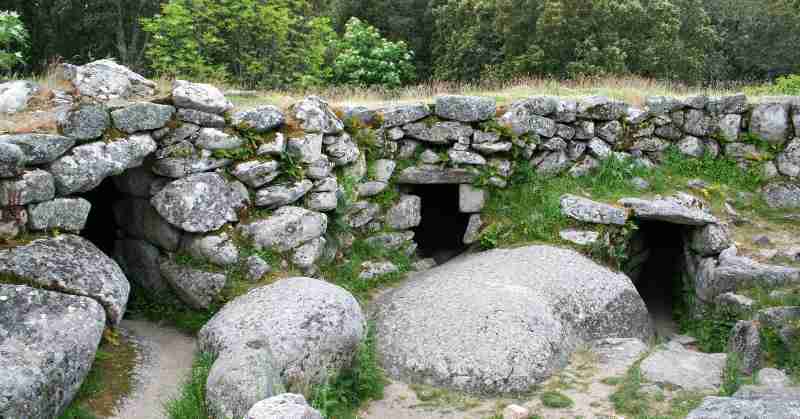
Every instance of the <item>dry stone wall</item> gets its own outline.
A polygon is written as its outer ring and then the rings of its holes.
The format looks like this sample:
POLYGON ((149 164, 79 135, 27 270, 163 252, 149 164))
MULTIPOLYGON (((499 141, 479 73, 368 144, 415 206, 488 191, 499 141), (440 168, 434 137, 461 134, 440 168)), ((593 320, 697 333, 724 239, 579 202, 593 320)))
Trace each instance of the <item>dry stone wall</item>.
MULTIPOLYGON (((0 135, 0 234, 7 238, 56 230, 78 233, 83 229, 92 205, 81 196, 110 178, 125 198, 113 204, 118 233, 114 256, 130 279, 153 291, 174 289, 184 302, 196 308, 208 307, 225 285, 225 275, 174 262, 177 255, 187 255, 223 269, 238 265, 254 280, 275 267, 253 255, 252 249, 274 251, 307 274, 315 275, 319 261, 345 251, 351 234, 331 233, 332 225, 341 222, 373 242, 415 252, 412 229, 421 223, 421 201, 404 185, 425 184, 460 184, 460 210, 472 215, 463 242, 477 242, 483 225, 480 214, 492 188, 506 188, 519 161, 529 161, 539 176, 585 176, 611 156, 645 166, 658 165, 672 145, 688 158, 725 155, 745 165, 762 164, 765 176, 776 180, 764 191, 768 202, 775 207, 800 208, 800 188, 790 181, 800 175, 800 98, 774 98, 751 104, 743 94, 728 97, 648 98, 642 110, 604 96, 573 99, 542 96, 521 100, 501 109, 490 97, 440 96, 432 103, 399 104, 378 109, 359 107, 334 108, 319 97, 309 97, 285 110, 268 105, 237 111, 217 87, 178 80, 169 96, 153 101, 134 101, 137 95, 152 93, 153 85, 112 64, 102 62, 94 67, 73 69, 76 86, 83 97, 61 115, 60 134, 0 135)), ((394 271, 384 263, 364 265, 364 279, 394 271)))

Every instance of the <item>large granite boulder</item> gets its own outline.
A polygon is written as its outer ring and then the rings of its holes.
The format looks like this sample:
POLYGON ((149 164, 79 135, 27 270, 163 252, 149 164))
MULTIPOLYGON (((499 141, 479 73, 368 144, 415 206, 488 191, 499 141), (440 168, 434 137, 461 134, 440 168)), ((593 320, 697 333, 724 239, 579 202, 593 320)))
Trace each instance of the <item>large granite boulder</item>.
POLYGON ((76 395, 94 360, 96 351, 106 325, 106 317, 102 307, 94 299, 22 286, 0 284, 0 381, 0 418, 57 418, 76 395))
POLYGON ((213 114, 221 114, 233 109, 233 104, 225 98, 224 94, 216 87, 208 84, 194 83, 181 80, 176 80, 173 85, 172 95, 173 103, 178 107, 191 109, 213 114))
POLYGON ((84 296, 96 300, 105 308, 109 324, 116 325, 122 320, 129 296, 130 286, 124 274, 116 262, 104 254, 90 242, 78 236, 65 234, 57 237, 34 240, 28 244, 10 249, 0 251, 0 275, 7 275, 20 278, 27 283, 78 296, 84 296))
POLYGON ((385 369, 392 376, 413 382, 434 384, 469 392, 490 394, 527 391, 565 366, 572 351, 582 343, 604 338, 639 338, 645 341, 653 336, 648 311, 630 279, 597 264, 574 251, 548 246, 531 246, 516 249, 496 250, 463 258, 420 274, 405 284, 381 296, 375 304, 378 346, 385 369))
POLYGON ((242 418, 257 401, 274 396, 282 392, 283 385, 278 372, 273 364, 273 358, 265 342, 256 340, 249 343, 243 348, 237 350, 221 353, 213 364, 206 382, 206 390, 205 399, 211 418, 218 419, 242 418))
MULTIPOLYGON (((270 383, 276 376, 284 390, 302 390, 307 386, 323 382, 329 373, 350 366, 355 351, 365 334, 365 318, 358 303, 353 296, 343 289, 327 282, 308 278, 288 278, 267 286, 255 289, 229 303, 208 322, 199 333, 198 340, 201 350, 218 356, 226 365, 241 365, 244 371, 236 372, 236 369, 218 371, 223 375, 249 374, 248 379, 218 377, 214 380, 227 382, 227 392, 253 396, 250 400, 238 401, 237 406, 228 406, 227 410, 241 415, 257 402, 275 394, 269 394, 276 386, 264 385, 261 392, 253 392, 253 383, 270 383), (246 359, 259 360, 254 364, 265 367, 256 369, 246 367, 254 363, 240 362, 246 359)), ((208 393, 208 402, 212 405, 223 403, 210 389, 208 393)))
POLYGON ((285 251, 293 249, 305 243, 324 235, 327 229, 328 217, 324 214, 312 211, 299 207, 286 206, 279 209, 266 218, 237 226, 243 236, 251 240, 258 249, 274 249, 280 251, 285 251))
POLYGON ((202 233, 217 230, 228 222, 232 222, 238 219, 231 198, 232 193, 230 185, 218 173, 198 173, 173 182, 167 185, 150 200, 158 213, 172 225, 184 231, 195 233, 202 233))
POLYGON ((28 102, 40 89, 37 84, 29 81, 21 80, 0 83, 0 114, 7 113, 15 113, 26 109, 28 102))
POLYGON ((101 100, 124 99, 135 97, 149 97, 155 94, 156 83, 147 79, 110 59, 103 59, 78 67, 69 66, 67 73, 79 95, 101 100))
POLYGON ((62 196, 85 192, 95 188, 107 177, 121 174, 127 169, 140 166, 145 158, 156 150, 157 145, 149 134, 137 134, 110 143, 96 142, 78 146, 72 149, 70 154, 60 158, 51 164, 50 171, 54 177, 58 194, 62 196))

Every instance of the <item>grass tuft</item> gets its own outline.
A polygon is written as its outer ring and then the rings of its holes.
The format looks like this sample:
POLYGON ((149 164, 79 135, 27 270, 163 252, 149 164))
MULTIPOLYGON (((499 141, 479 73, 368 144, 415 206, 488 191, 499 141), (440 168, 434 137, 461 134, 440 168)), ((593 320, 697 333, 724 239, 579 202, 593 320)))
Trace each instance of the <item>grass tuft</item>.
POLYGON ((542 402, 545 407, 552 408, 561 409, 570 408, 574 405, 574 401, 570 398, 562 393, 557 391, 548 391, 543 393, 540 397, 542 402))
POLYGON ((168 401, 164 407, 168 419, 208 419, 208 414, 205 401, 205 392, 207 379, 214 361, 213 355, 205 353, 199 354, 194 362, 191 375, 183 385, 180 392, 179 396, 168 401))

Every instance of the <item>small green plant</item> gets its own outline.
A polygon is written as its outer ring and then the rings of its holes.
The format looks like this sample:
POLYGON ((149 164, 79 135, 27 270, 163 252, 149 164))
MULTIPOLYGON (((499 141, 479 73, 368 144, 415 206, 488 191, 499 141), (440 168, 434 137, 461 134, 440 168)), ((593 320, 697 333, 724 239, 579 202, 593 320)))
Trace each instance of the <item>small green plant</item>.
POLYGON ((323 417, 330 418, 355 418, 355 412, 365 401, 382 399, 386 380, 377 360, 375 334, 375 326, 370 323, 366 339, 358 347, 352 367, 330 377, 322 384, 315 387, 312 391, 311 405, 322 413, 323 417))
MULTIPOLYGON (((726 352, 728 340, 732 329, 737 321, 738 316, 734 313, 721 308, 710 310, 702 316, 693 316, 687 313, 679 318, 679 324, 681 331, 697 338, 698 342, 698 347, 702 352, 715 353, 726 352)), ((682 307, 692 307, 692 303, 684 303, 682 307)), ((687 294, 693 291, 687 290, 687 294)))
POLYGON ((601 239, 591 245, 589 251, 590 255, 595 259, 601 261, 617 270, 624 270, 629 259, 629 247, 632 237, 638 229, 638 225, 630 221, 622 226, 607 227, 601 233, 601 239))
POLYGON ((194 361, 190 377, 183 384, 181 388, 180 393, 177 397, 168 401, 165 405, 165 410, 169 419, 204 419, 208 417, 208 413, 206 409, 205 396, 206 382, 214 361, 213 356, 207 353, 200 353, 194 361))
POLYGON ((297 159, 295 155, 287 151, 282 154, 281 161, 281 168, 284 175, 293 181, 300 181, 305 178, 306 170, 305 166, 297 159))
POLYGON ((639 366, 641 362, 636 362, 627 372, 620 385, 618 385, 617 390, 609 397, 616 411, 621 414, 632 415, 647 415, 649 408, 649 401, 647 395, 641 390, 642 382, 641 371, 639 366))
POLYGON ((551 408, 562 409, 566 408, 570 408, 574 405, 574 401, 570 398, 562 393, 557 391, 548 391, 541 394, 540 398, 544 406, 551 408))

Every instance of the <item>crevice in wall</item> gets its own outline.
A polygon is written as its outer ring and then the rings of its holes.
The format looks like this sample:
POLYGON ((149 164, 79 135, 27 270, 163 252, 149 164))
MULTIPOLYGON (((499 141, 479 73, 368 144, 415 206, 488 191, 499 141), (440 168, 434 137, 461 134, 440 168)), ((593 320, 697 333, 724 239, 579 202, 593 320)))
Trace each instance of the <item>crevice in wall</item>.
POLYGON ((659 336, 667 337, 678 332, 677 325, 674 318, 674 310, 678 307, 683 278, 686 269, 683 256, 684 252, 685 237, 684 227, 670 223, 649 221, 640 223, 638 232, 633 239, 632 248, 633 252, 632 265, 628 272, 635 284, 649 311, 659 336))
POLYGON ((114 245, 117 238, 117 232, 118 228, 114 216, 113 206, 116 201, 124 199, 124 196, 116 187, 111 177, 104 180, 99 186, 79 196, 91 203, 91 210, 87 219, 86 225, 80 235, 90 241, 99 248, 102 252, 111 257, 114 253, 114 245))
POLYGON ((409 193, 421 197, 421 224, 414 229, 415 235, 415 240, 418 244, 418 255, 422 258, 434 258, 438 264, 442 264, 463 253, 467 247, 463 242, 469 220, 470 214, 461 213, 459 207, 459 185, 412 185, 408 187, 409 193))

